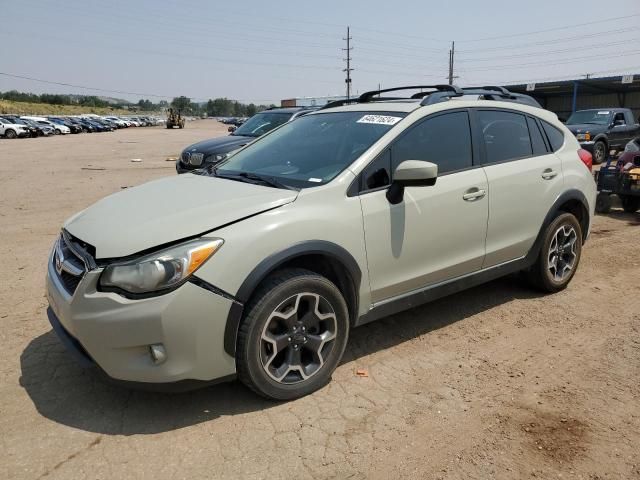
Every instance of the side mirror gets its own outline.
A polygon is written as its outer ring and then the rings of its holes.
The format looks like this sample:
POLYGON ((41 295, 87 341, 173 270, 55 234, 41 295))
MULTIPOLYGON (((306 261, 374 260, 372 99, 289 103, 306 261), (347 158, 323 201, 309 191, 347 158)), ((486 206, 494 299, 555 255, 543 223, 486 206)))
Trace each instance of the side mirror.
POLYGON ((437 178, 438 168, 436 164, 430 162, 418 160, 405 160, 398 165, 393 175, 393 181, 387 192, 386 197, 391 204, 397 204, 403 201, 405 187, 431 186, 435 185, 437 178))
POLYGON ((237 128, 236 126, 232 125, 228 127, 228 132, 234 132, 237 128))

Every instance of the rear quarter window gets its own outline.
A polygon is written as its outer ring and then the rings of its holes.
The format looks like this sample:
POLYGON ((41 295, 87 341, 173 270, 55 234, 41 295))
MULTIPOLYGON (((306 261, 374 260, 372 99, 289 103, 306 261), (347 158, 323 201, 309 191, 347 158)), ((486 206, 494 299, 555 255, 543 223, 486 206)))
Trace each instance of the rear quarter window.
POLYGON ((554 153, 561 148, 564 143, 564 134, 561 130, 547 122, 541 120, 541 123, 554 153))

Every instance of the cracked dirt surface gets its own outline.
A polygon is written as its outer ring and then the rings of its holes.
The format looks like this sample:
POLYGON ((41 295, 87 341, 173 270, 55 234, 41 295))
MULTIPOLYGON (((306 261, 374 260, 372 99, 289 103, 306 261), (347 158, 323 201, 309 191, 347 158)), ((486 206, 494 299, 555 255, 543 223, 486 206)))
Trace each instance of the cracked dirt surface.
POLYGON ((164 160, 191 142, 225 132, 222 127, 208 120, 188 124, 186 130, 140 129, 70 137, 0 141, 0 241, 4 275, 0 281, 0 337, 0 479, 215 478, 352 478, 506 479, 525 478, 640 479, 640 258, 637 253, 640 237, 640 216, 617 212, 597 218, 575 279, 567 290, 552 296, 537 295, 512 276, 354 330, 343 361, 327 387, 308 397, 290 403, 273 403, 260 399, 236 382, 185 394, 169 395, 128 391, 112 385, 75 365, 50 330, 46 317, 43 283, 47 253, 64 219, 108 193, 174 172, 173 164, 164 160), (357 377, 356 369, 366 369, 368 377, 357 377), (99 171, 80 169, 86 166, 107 168, 99 171))

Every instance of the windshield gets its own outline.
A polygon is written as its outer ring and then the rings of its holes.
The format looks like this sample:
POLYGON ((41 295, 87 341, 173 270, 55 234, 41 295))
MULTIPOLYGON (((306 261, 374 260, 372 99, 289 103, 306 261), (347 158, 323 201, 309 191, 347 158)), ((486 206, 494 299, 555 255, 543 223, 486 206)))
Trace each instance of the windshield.
POLYGON ((257 141, 232 156, 215 170, 216 175, 223 176, 227 175, 252 174, 274 179, 285 185, 300 188, 311 187, 327 183, 353 162, 407 114, 399 112, 335 112, 309 115, 299 118, 257 141))
POLYGON ((258 137, 265 134, 288 121, 292 115, 291 113, 260 113, 253 116, 239 127, 232 135, 258 137))
POLYGON ((566 123, 567 125, 588 124, 598 124, 605 125, 609 123, 609 119, 612 111, 606 110, 588 110, 586 111, 581 111, 573 113, 569 118, 566 123))

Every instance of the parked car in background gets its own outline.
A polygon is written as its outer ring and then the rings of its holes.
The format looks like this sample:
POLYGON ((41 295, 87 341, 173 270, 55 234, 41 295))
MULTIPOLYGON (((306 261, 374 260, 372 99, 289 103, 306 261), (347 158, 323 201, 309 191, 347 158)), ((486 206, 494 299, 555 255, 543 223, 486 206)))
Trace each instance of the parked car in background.
POLYGON ((18 124, 3 118, 0 118, 0 136, 9 139, 27 137, 31 134, 27 126, 23 124, 18 124))
POLYGON ((126 128, 127 126, 126 122, 125 122, 117 117, 113 116, 112 116, 103 117, 115 124, 118 128, 126 128))
POLYGON ((640 126, 634 118, 631 110, 627 108, 601 108, 577 111, 570 116, 566 122, 566 126, 576 137, 582 147, 593 154, 593 162, 599 164, 606 160, 611 150, 622 151, 627 143, 634 138, 640 136, 640 126))
POLYGON ((70 128, 64 125, 54 123, 44 117, 28 116, 23 116, 20 118, 31 120, 39 124, 43 125, 47 125, 53 128, 56 135, 72 133, 71 132, 70 128))
POLYGON ((64 125, 70 129, 71 133, 75 134, 78 133, 82 133, 82 128, 76 125, 71 122, 65 117, 53 117, 49 116, 51 117, 47 117, 48 120, 57 125, 64 125))
POLYGON ((292 108, 277 108, 263 111, 253 116, 229 135, 202 141, 185 148, 176 162, 176 173, 184 173, 218 163, 223 160, 232 152, 246 145, 257 138, 286 123, 314 110, 313 108, 299 107, 292 108))
POLYGON ((44 135, 40 130, 40 129, 34 126, 27 124, 25 120, 23 120, 16 116, 6 115, 2 115, 0 118, 1 119, 13 124, 23 125, 28 131, 29 137, 33 138, 44 135))
POLYGON ((28 119, 20 119, 28 125, 38 129, 38 136, 50 136, 55 135, 55 131, 53 127, 49 125, 44 125, 28 119))

